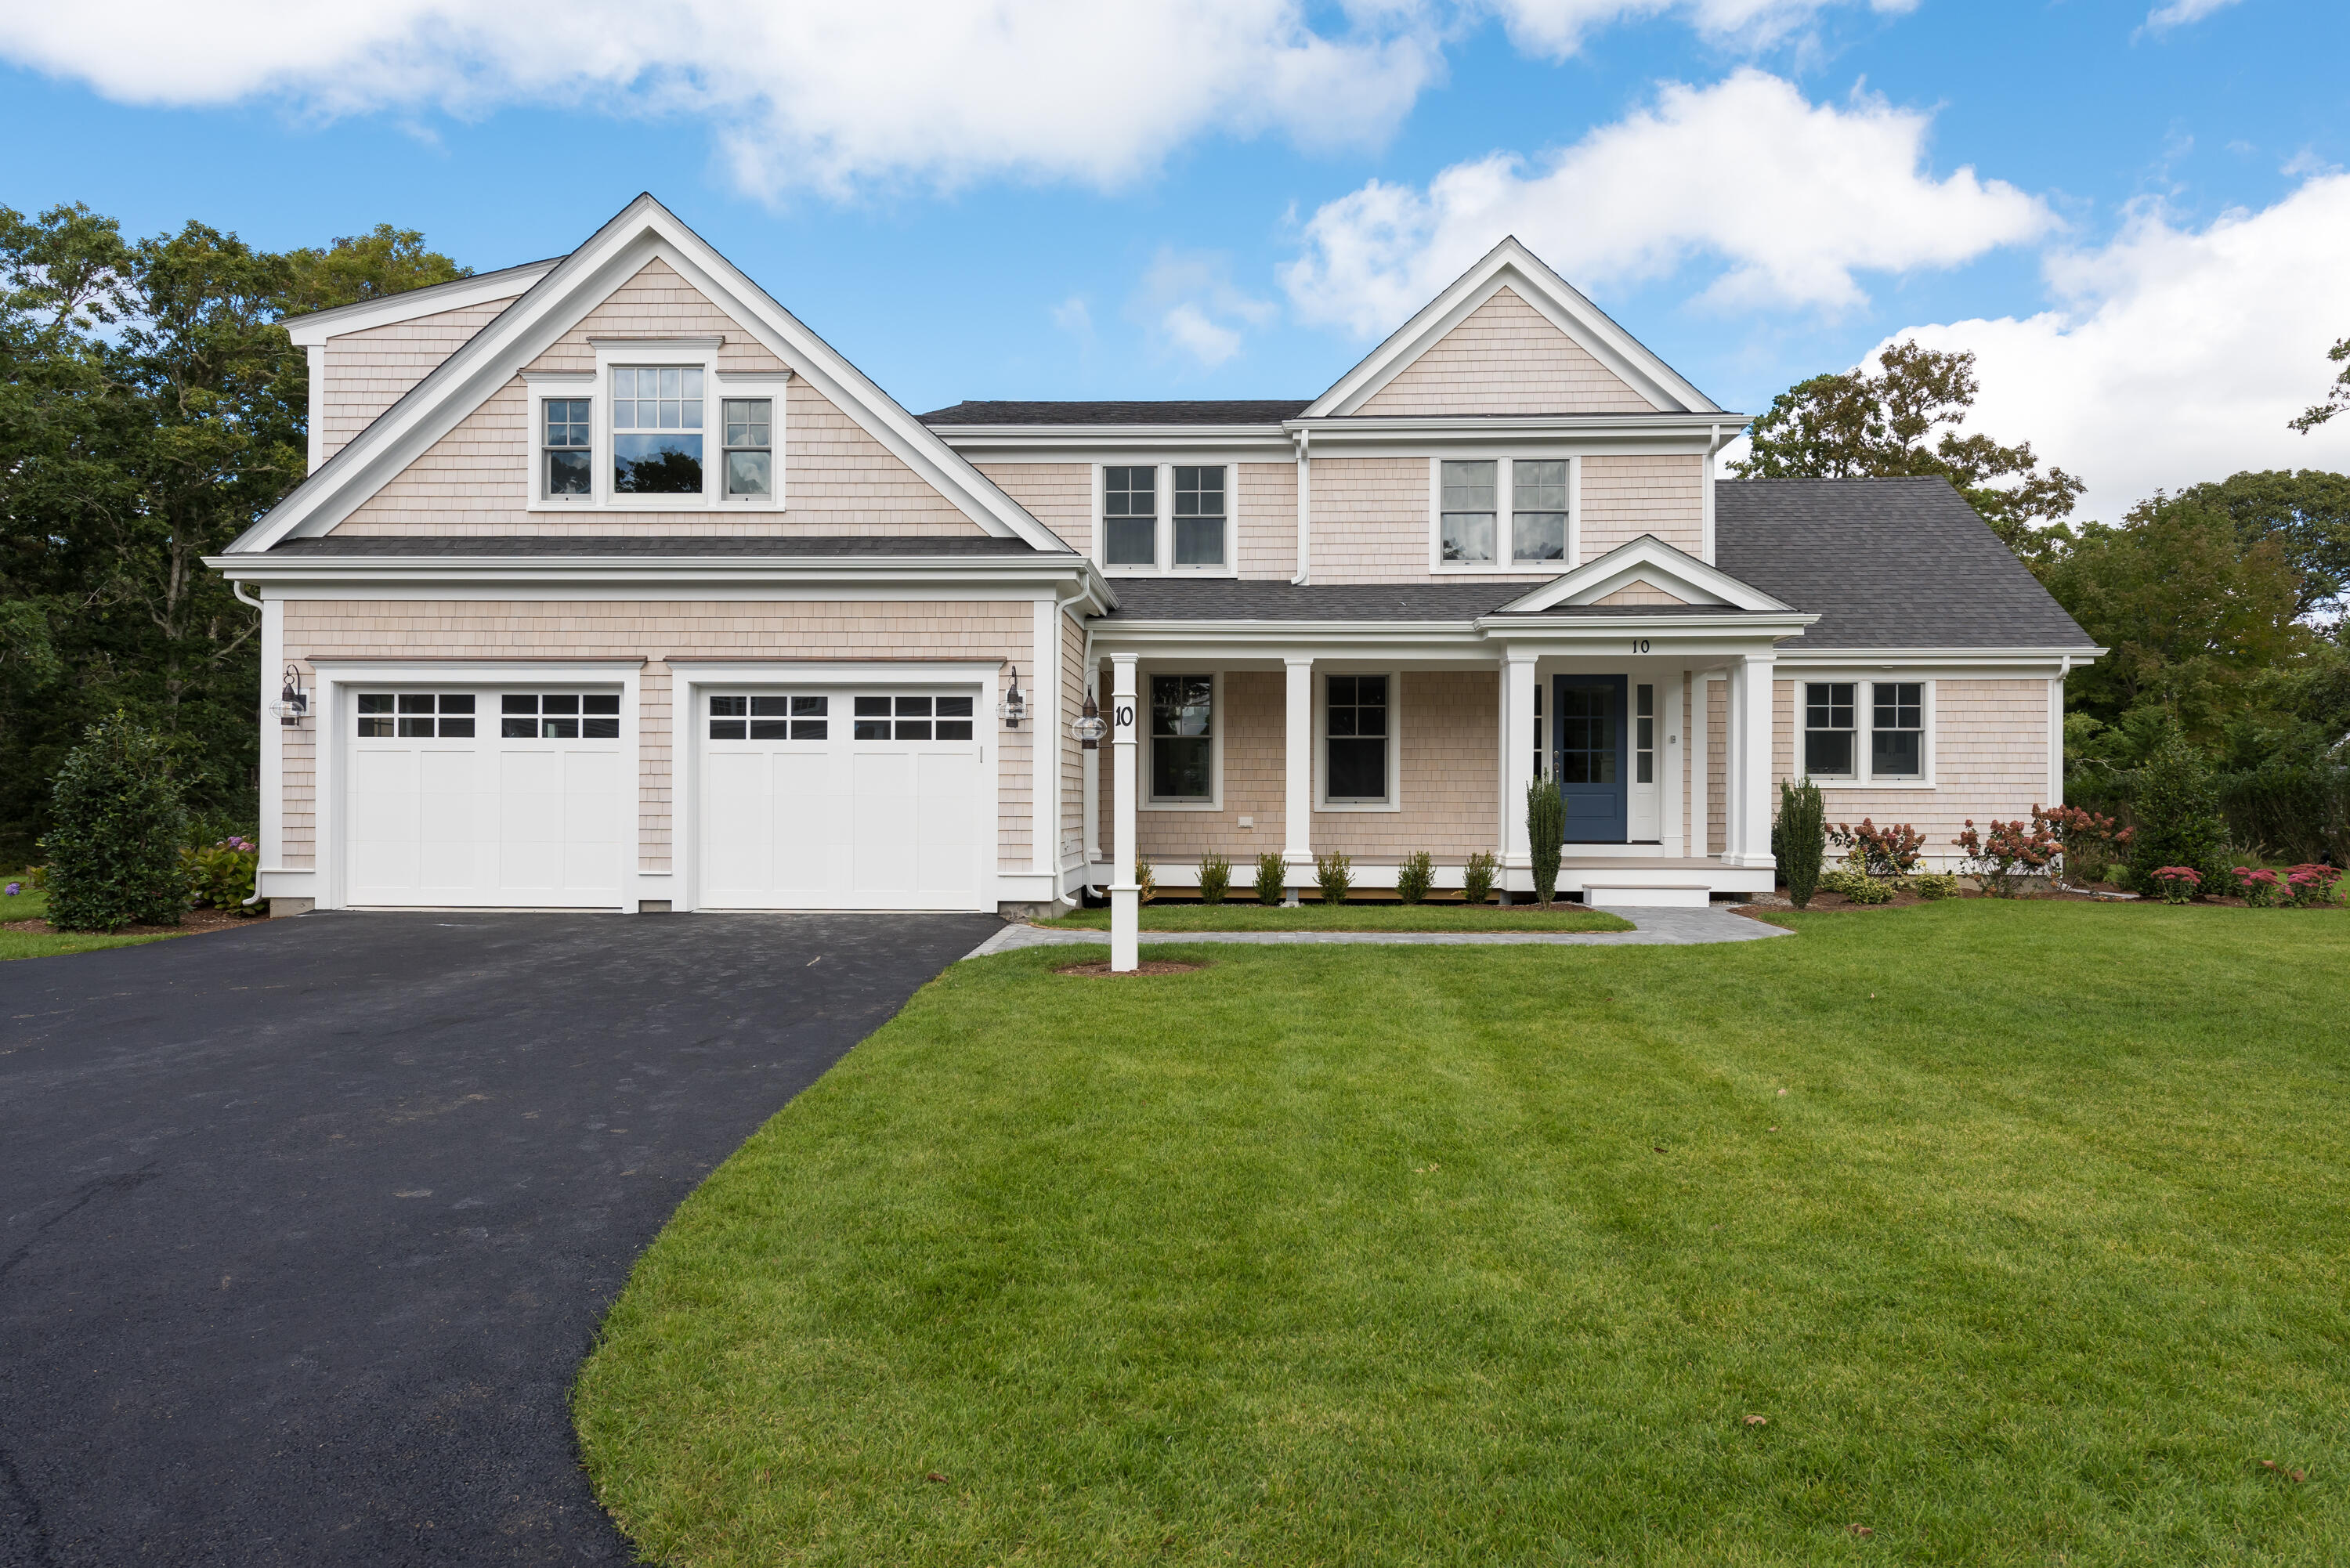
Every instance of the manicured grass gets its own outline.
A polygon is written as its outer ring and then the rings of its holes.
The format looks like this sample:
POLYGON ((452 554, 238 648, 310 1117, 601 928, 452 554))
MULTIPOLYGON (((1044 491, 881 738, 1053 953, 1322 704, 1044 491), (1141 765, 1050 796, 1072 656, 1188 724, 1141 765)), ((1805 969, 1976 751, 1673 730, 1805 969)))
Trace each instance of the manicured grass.
MULTIPOLYGON (((1254 903, 1145 905, 1139 912, 1139 929, 1175 931, 1392 931, 1543 930, 1575 932, 1624 931, 1635 929, 1633 922, 1598 909, 1562 905, 1546 911, 1534 907, 1472 908, 1458 904, 1324 904, 1310 899, 1293 909, 1254 903)), ((1108 929, 1109 910, 1091 909, 1035 924, 1064 929, 1108 929)))
POLYGON ((953 967, 715 1172, 639 1265, 577 1384, 574 1410, 598 1495, 655 1560, 700 1563, 2328 1563, 2350 1537, 2350 1029, 2342 1002, 2350 915, 1971 900, 1863 914, 1787 914, 1795 940, 1698 948, 1157 948, 1209 966, 1173 977, 1085 980, 1051 971, 1098 950, 1035 950, 953 967))
MULTIPOLYGON (((0 929, 0 961, 56 955, 140 944, 166 939, 161 935, 113 936, 85 934, 53 934, 0 929)), ((46 894, 27 886, 15 898, 0 897, 0 922, 47 919, 46 894)), ((0 888, 12 881, 22 883, 22 875, 0 877, 0 888)))

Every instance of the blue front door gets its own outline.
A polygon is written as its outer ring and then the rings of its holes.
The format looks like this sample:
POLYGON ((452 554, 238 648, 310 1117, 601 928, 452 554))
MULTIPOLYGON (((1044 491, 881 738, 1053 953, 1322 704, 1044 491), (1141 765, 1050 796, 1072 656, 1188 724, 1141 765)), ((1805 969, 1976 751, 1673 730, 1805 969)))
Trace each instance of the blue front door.
POLYGON ((1565 805, 1565 840, 1569 843, 1621 843, 1627 841, 1626 676, 1555 676, 1553 711, 1553 764, 1565 805))

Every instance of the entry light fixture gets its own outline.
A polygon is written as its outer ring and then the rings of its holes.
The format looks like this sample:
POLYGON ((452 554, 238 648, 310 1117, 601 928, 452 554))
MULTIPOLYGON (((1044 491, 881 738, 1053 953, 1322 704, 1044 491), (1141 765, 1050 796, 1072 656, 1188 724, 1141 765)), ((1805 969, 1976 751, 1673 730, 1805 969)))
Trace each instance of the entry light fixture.
POLYGON ((301 683, 300 672, 295 664, 288 662, 285 668, 280 701, 273 705, 284 726, 297 727, 307 715, 308 705, 307 694, 301 683))
POLYGON ((1097 750, 1107 732, 1108 725, 1101 716, 1094 694, 1087 691, 1080 717, 1072 722, 1072 731, 1083 750, 1097 750))
POLYGON ((1029 706, 1027 699, 1019 688, 1016 665, 1010 669, 1010 683, 1004 697, 998 705, 997 711, 1009 730, 1017 730, 1028 715, 1029 706))

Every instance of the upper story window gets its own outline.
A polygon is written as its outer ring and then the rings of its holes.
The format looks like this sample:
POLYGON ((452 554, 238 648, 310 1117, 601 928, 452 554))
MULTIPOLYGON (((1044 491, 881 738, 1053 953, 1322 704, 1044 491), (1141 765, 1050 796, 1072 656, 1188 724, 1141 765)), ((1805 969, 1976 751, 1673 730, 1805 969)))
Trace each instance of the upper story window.
POLYGON ((1923 774, 1923 684, 1919 682, 1879 682, 1874 684, 1870 756, 1872 775, 1880 778, 1920 778, 1923 774))
POLYGON ((1222 566, 1225 561, 1226 521, 1226 468, 1221 466, 1177 467, 1174 471, 1174 562, 1178 566, 1222 566))
POLYGON ((1103 562, 1107 566, 1156 566, 1157 520, 1156 495, 1157 470, 1150 466, 1110 466, 1104 469, 1103 562))
POLYGON ((613 490, 615 494, 703 494, 703 370, 699 367, 617 367, 612 372, 613 490))
POLYGON ((1566 556, 1568 462, 1565 459, 1513 462, 1513 557, 1519 562, 1563 562, 1566 556))
POLYGON ((593 491, 591 400, 582 399, 547 399, 544 403, 545 493, 550 496, 588 496, 593 491))
POLYGON ((726 471, 726 493, 731 497, 771 496, 773 491, 772 400, 764 399, 727 399, 723 400, 726 471))
POLYGON ((1495 561, 1497 462, 1491 460, 1475 461, 1446 461, 1441 463, 1440 558, 1449 563, 1482 564, 1495 561))
POLYGON ((1210 675, 1161 675, 1150 677, 1151 797, 1154 801, 1204 801, 1212 798, 1213 678, 1210 675))

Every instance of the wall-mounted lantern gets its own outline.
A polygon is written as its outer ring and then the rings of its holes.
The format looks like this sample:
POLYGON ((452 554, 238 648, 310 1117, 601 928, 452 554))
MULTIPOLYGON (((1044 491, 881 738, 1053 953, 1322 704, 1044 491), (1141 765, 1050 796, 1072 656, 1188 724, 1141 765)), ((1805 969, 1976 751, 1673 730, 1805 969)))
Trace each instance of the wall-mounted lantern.
POLYGON ((998 706, 997 711, 1003 720, 1008 729, 1017 730, 1029 712, 1029 701, 1017 684, 1017 665, 1011 667, 1009 690, 998 706))
POLYGON ((1101 716, 1094 694, 1088 690, 1080 717, 1072 722, 1072 731, 1083 750, 1097 750, 1100 742, 1107 734, 1108 725, 1101 716))
POLYGON ((273 706, 285 726, 297 727, 307 714, 308 705, 307 694, 302 686, 300 673, 296 665, 289 662, 285 668, 280 701, 273 706))

